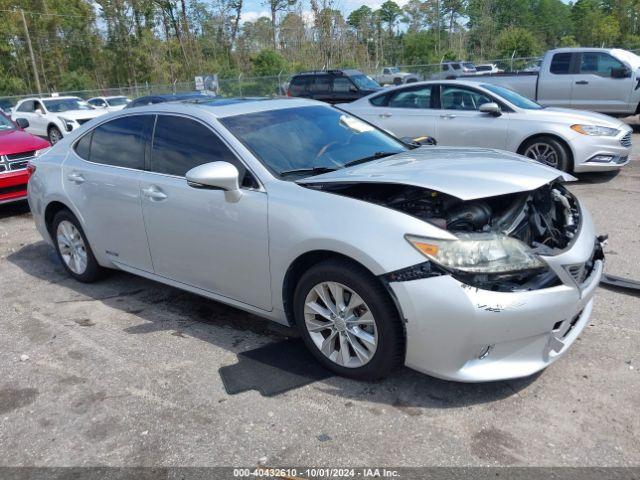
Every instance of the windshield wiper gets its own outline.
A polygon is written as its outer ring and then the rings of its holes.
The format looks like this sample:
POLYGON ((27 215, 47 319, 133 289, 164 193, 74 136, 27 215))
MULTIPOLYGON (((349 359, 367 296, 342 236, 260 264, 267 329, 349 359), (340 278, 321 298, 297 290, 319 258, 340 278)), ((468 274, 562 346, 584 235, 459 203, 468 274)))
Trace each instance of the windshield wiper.
POLYGON ((280 172, 280 176, 284 176, 293 174, 297 174, 301 173, 302 174, 309 173, 313 175, 318 175, 324 173, 333 172, 338 168, 326 167, 313 167, 311 168, 303 168, 297 169, 287 170, 280 172))
POLYGON ((379 159, 398 154, 402 152, 379 151, 369 156, 354 160, 346 163, 343 167, 348 167, 360 164, 379 159))

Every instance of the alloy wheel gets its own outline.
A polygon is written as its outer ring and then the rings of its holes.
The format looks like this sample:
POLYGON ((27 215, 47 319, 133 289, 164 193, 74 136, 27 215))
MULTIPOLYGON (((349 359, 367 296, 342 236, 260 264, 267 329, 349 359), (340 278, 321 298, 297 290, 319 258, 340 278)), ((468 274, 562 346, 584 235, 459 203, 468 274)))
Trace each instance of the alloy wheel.
POLYGON ((535 160, 555 168, 558 168, 559 164, 559 156, 557 150, 552 146, 543 142, 537 142, 532 144, 525 150, 524 155, 535 160))
POLYGON ((74 224, 64 219, 57 227, 57 242, 60 254, 67 267, 74 273, 81 276, 87 268, 87 250, 82 236, 74 224))
POLYGON ((365 302, 355 291, 344 285, 336 282, 322 282, 314 287, 306 296, 304 309, 305 325, 312 340, 320 352, 330 360, 338 365, 349 368, 356 368, 361 367, 369 362, 375 354, 378 344, 378 332, 375 319, 371 311, 365 302))
POLYGON ((52 145, 58 142, 62 139, 62 135, 60 131, 56 128, 51 128, 49 132, 49 138, 50 142, 52 145))

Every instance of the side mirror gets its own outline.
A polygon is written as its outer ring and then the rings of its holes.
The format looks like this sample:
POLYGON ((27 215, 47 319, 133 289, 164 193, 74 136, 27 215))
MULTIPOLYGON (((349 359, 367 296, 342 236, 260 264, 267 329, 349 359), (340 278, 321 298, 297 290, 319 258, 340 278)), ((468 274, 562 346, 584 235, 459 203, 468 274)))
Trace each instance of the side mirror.
POLYGON ((631 75, 631 71, 629 68, 625 67, 622 67, 618 68, 613 68, 611 71, 611 77, 614 78, 629 78, 631 75))
POLYGON ((25 129, 29 127, 30 125, 29 121, 25 118, 17 118, 15 122, 17 126, 21 128, 21 129, 25 129))
POLYGON ((483 113, 489 114, 493 116, 500 116, 502 113, 500 108, 499 105, 493 102, 483 104, 479 107, 479 111, 483 113))
POLYGON ((356 87, 352 85, 352 86, 349 87, 349 92, 353 93, 357 93, 358 91, 357 87, 356 87))
POLYGON ((239 183, 239 173, 237 168, 233 165, 227 162, 218 161, 201 165, 190 170, 186 174, 187 184, 194 188, 218 190, 224 190, 227 200, 235 202, 239 200, 242 195, 239 183))
POLYGON ((43 109, 38 108, 36 110, 35 108, 35 113, 38 115, 42 116, 44 114, 42 110, 43 109))

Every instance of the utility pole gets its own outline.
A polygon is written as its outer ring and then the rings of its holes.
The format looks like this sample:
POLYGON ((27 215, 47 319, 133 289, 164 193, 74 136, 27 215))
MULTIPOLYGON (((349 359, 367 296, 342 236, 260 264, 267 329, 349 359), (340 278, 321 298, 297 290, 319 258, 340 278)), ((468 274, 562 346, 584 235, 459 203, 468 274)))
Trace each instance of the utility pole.
POLYGON ((41 87, 38 73, 34 53, 32 47, 31 41, 28 28, 23 9, 20 9, 20 12, 25 32, 26 36, 27 43, 30 55, 36 87, 39 94, 41 94, 41 87))

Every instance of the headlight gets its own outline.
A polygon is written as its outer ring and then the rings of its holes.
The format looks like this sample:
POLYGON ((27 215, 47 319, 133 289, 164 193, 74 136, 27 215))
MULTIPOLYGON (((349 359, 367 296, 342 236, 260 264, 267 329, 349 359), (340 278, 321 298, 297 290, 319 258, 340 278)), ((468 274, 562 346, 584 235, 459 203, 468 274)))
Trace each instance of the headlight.
POLYGON ((73 130, 75 123, 75 121, 74 120, 70 120, 62 117, 59 117, 65 127, 66 130, 70 132, 71 131, 73 130))
POLYGON ((579 133, 584 135, 595 136, 608 136, 612 137, 617 135, 621 132, 618 129, 607 127, 595 125, 583 125, 577 124, 571 126, 571 129, 579 133))
POLYGON ((523 243, 516 239, 501 234, 491 233, 465 233, 457 235, 458 240, 446 240, 418 237, 407 235, 406 239, 419 251, 428 258, 445 268, 468 273, 507 273, 526 270, 546 268, 546 264, 523 243))

